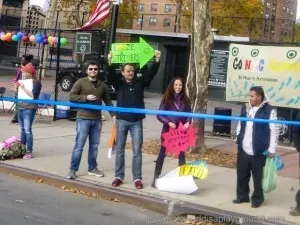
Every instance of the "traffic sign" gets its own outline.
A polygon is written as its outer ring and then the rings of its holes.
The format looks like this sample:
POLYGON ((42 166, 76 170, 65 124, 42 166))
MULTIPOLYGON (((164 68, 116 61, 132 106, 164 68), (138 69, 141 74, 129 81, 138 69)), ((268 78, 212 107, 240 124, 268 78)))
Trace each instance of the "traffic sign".
POLYGON ((77 33, 76 36, 76 53, 86 54, 90 54, 91 53, 91 49, 92 37, 91 33, 77 33))
POLYGON ((145 40, 140 37, 139 42, 140 43, 116 43, 112 44, 111 53, 112 51, 112 63, 121 63, 119 64, 126 63, 139 63, 140 67, 141 68, 149 62, 154 55, 155 51, 152 46, 148 44, 145 40))

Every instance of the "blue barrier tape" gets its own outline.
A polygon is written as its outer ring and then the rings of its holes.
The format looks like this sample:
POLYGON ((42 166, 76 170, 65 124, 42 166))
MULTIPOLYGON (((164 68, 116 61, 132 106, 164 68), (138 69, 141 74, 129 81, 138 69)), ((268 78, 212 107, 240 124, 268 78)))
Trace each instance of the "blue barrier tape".
POLYGON ((71 107, 98 110, 103 110, 117 112, 121 112, 141 114, 159 115, 176 116, 185 117, 189 117, 201 119, 229 120, 246 121, 250 121, 264 123, 272 123, 283 124, 296 125, 300 125, 300 122, 290 121, 277 120, 257 119, 248 118, 242 117, 226 116, 206 114, 195 113, 179 112, 172 111, 156 110, 145 109, 135 108, 127 108, 110 106, 98 105, 78 103, 58 101, 35 100, 21 99, 6 97, 0 97, 0 100, 12 102, 20 102, 36 104, 45 105, 69 106, 71 107))

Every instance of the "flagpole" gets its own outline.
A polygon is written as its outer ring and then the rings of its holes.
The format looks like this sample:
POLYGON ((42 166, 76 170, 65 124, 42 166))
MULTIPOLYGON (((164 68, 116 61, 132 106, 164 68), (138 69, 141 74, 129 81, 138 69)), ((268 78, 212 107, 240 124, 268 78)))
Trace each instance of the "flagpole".
POLYGON ((116 31, 117 27, 118 13, 119 8, 120 0, 114 0, 113 3, 112 11, 111 22, 109 38, 108 43, 108 49, 110 50, 112 43, 116 42, 115 41, 116 31))

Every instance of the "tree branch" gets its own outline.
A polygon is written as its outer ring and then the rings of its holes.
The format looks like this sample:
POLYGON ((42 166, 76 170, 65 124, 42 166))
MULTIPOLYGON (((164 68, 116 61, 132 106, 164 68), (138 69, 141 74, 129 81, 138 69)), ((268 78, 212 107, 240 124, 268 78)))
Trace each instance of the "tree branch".
POLYGON ((80 15, 79 11, 80 13, 80 7, 84 0, 80 0, 78 4, 76 6, 76 10, 75 19, 77 26, 80 26, 81 24, 80 15))

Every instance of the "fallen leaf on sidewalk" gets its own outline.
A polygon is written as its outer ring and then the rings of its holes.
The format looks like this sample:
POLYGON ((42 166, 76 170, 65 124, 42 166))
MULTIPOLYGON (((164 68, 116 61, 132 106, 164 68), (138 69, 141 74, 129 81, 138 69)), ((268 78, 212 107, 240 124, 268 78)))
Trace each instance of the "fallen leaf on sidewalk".
POLYGON ((22 200, 14 200, 19 203, 24 203, 24 201, 22 200))
POLYGON ((38 183, 43 183, 43 179, 42 178, 38 178, 38 180, 37 178, 35 182, 38 183))
POLYGON ((116 198, 115 199, 114 197, 113 202, 120 202, 120 200, 116 198))
MULTIPOLYGON (((222 151, 218 149, 206 149, 201 153, 187 153, 186 156, 187 160, 191 161, 206 160, 207 164, 228 168, 236 168, 236 162, 237 160, 236 153, 233 153, 222 151)), ((160 154, 159 153, 161 141, 159 140, 148 139, 150 140, 145 140, 143 146, 143 152, 146 153, 156 155, 160 154)), ((130 143, 126 145, 126 149, 131 150, 132 147, 130 143)), ((173 156, 169 154, 166 155, 169 157, 177 158, 177 156, 173 156)))

